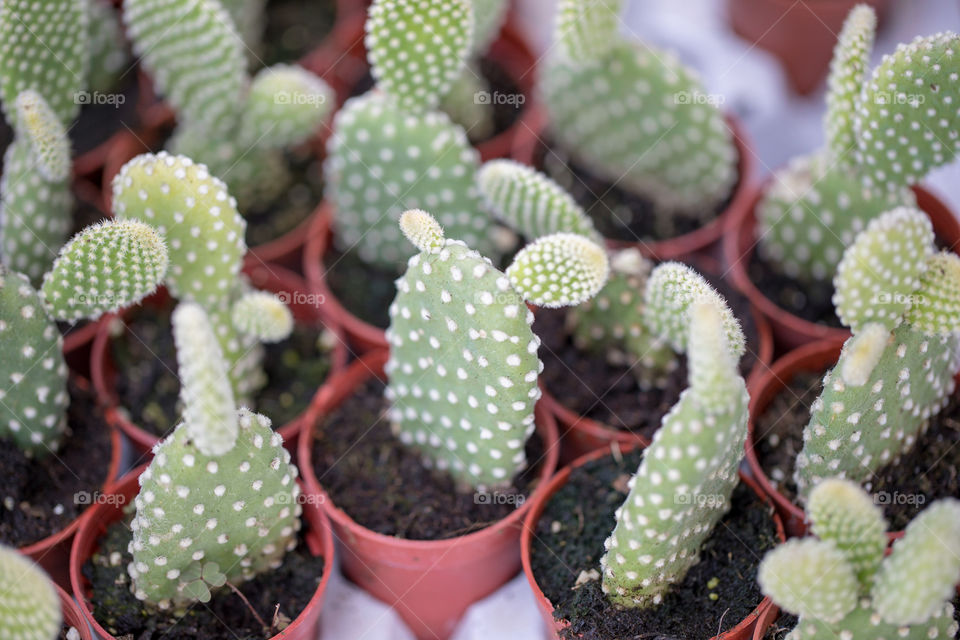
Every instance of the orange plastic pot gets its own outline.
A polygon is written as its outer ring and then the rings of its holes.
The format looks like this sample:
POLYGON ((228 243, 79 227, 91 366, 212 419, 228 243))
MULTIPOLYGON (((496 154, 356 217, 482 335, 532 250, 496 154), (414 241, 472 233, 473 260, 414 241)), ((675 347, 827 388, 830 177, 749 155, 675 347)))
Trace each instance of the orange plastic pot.
MULTIPOLYGON (((117 373, 110 352, 110 341, 114 339, 113 330, 115 315, 104 318, 98 325, 91 351, 90 369, 94 387, 100 404, 104 409, 109 421, 129 438, 136 452, 143 456, 151 455, 152 448, 160 440, 157 436, 135 424, 129 417, 128 412, 120 410, 115 387, 117 373)), ((321 319, 315 301, 303 279, 294 273, 277 265, 261 265, 253 266, 248 264, 244 271, 255 288, 277 294, 290 309, 297 323, 311 325, 322 325, 336 336, 336 343, 333 349, 330 376, 334 376, 346 366, 348 355, 346 344, 337 325, 321 319)), ((301 430, 308 420, 309 408, 291 421, 277 429, 283 438, 285 447, 292 452, 296 452, 296 446, 301 430)), ((142 302, 145 307, 159 309, 169 302, 169 295, 164 288, 142 302)), ((124 310, 120 317, 130 311, 124 310)))
POLYGON ((767 633, 770 628, 779 616, 780 612, 779 608, 772 603, 758 618, 755 625, 753 635, 753 640, 764 640, 767 633))
MULTIPOLYGON (((100 640, 116 640, 114 636, 107 632, 93 616, 93 607, 90 601, 91 589, 82 572, 83 566, 96 550, 100 538, 112 524, 122 519, 127 505, 132 503, 139 490, 139 477, 148 465, 144 465, 122 477, 107 498, 93 508, 83 522, 78 533, 69 558, 69 571, 71 588, 80 605, 79 609, 84 619, 84 625, 88 622, 100 640)), ((323 574, 316 590, 305 608, 285 630, 273 636, 270 640, 313 640, 317 637, 319 621, 324 596, 331 574, 335 570, 334 545, 327 518, 317 505, 304 501, 302 519, 307 526, 306 543, 313 556, 322 555, 324 561, 323 574)))
MULTIPOLYGON (((523 569, 547 628, 549 637, 557 640, 561 631, 569 626, 569 621, 555 619, 553 605, 544 594, 537 583, 532 567, 531 556, 531 549, 538 522, 553 495, 566 484, 572 470, 610 455, 613 448, 593 450, 582 456, 569 465, 558 471, 533 501, 531 506, 524 519, 521 535, 521 553, 523 569)), ((774 605, 769 598, 764 597, 754 610, 732 628, 709 640, 748 640, 752 638, 754 629, 758 621, 774 605)), ((752 489, 764 502, 769 502, 767 498, 757 487, 749 476, 741 473, 739 478, 752 489)), ((786 540, 783 525, 775 511, 772 515, 776 529, 777 535, 782 543, 786 540)), ((637 441, 619 449, 623 452, 628 452, 638 445, 637 441)))
POLYGON ((56 590, 60 603, 64 627, 76 629, 79 634, 80 640, 94 640, 86 620, 73 598, 57 584, 56 590))
MULTIPOLYGON (((545 484, 555 469, 559 452, 555 422, 550 414, 538 405, 536 413, 537 432, 543 440, 545 452, 536 488, 527 501, 505 518, 477 532, 449 539, 431 541, 402 539, 374 532, 354 522, 349 515, 336 506, 335 499, 321 488, 312 466, 312 448, 316 426, 304 432, 298 447, 298 463, 310 496, 316 496, 331 520, 333 531, 342 544, 342 566, 346 575, 366 591, 394 608, 419 639, 442 640, 450 636, 463 612, 472 603, 495 591, 517 573, 520 567, 520 525, 531 501, 542 492, 545 484)), ((369 353, 350 365, 346 371, 330 380, 318 394, 313 407, 318 420, 337 408, 360 385, 374 377, 381 377, 389 353, 382 350, 369 353)))
MULTIPOLYGON (((754 190, 749 199, 748 205, 731 217, 723 239, 723 255, 728 266, 731 281, 770 322, 777 347, 787 350, 821 340, 841 340, 851 335, 847 329, 826 326, 803 319, 779 307, 754 285, 748 274, 748 267, 756 247, 756 208, 772 179, 768 178, 760 188, 754 190)), ((930 219, 937 238, 955 252, 960 246, 960 223, 949 208, 934 194, 922 187, 916 185, 913 189, 918 208, 926 213, 930 219)))

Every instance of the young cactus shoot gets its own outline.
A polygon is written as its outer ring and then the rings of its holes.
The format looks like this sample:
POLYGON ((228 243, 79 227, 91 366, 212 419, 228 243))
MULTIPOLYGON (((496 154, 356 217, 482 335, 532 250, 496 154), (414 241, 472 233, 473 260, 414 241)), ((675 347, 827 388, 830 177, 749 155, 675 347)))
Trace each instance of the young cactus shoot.
POLYGON ((0 636, 6 640, 54 640, 59 637, 61 629, 61 615, 60 602, 52 580, 29 558, 22 555, 16 549, 0 546, 0 636))

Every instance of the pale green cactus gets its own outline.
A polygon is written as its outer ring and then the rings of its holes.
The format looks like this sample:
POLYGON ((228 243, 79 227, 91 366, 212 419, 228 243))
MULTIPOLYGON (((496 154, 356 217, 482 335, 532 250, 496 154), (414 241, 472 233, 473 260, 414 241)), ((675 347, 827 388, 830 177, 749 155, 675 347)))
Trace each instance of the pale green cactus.
POLYGON ((960 316, 955 312, 960 304, 960 257, 946 253, 934 254, 933 235, 928 219, 918 210, 895 209, 872 221, 845 254, 835 281, 837 289, 834 300, 841 318, 850 325, 855 334, 845 344, 837 365, 824 376, 822 393, 811 408, 811 419, 804 432, 804 446, 797 458, 794 476, 802 498, 824 478, 841 477, 869 485, 874 472, 910 449, 931 418, 946 403, 955 388, 954 377, 960 369, 960 316))
POLYGON ((496 38, 507 16, 509 9, 509 0, 471 0, 474 27, 471 45, 471 54, 475 57, 484 53, 496 38))
POLYGON ((720 112, 705 93, 695 75, 669 54, 625 40, 617 33, 619 2, 564 0, 559 5, 555 34, 557 45, 542 67, 539 88, 550 117, 551 133, 559 143, 598 174, 650 200, 659 213, 682 212, 704 218, 727 198, 737 179, 737 156, 732 136, 720 112))
POLYGON ((292 333, 294 321, 290 310, 276 295, 261 291, 252 291, 245 294, 234 303, 232 310, 232 322, 241 333, 255 337, 264 342, 272 343, 279 342, 286 338, 292 333))
POLYGON ((827 108, 824 119, 827 148, 834 159, 846 159, 856 147, 854 123, 857 105, 867 72, 876 30, 876 14, 870 6, 861 4, 854 7, 847 18, 834 50, 828 82, 829 88, 826 97, 827 108))
POLYGON ((20 554, 16 549, 0 546, 0 635, 6 640, 54 640, 59 637, 62 617, 59 598, 53 582, 31 559, 20 554))
POLYGON ((89 65, 88 88, 93 91, 109 92, 115 88, 130 62, 130 56, 127 50, 119 13, 108 0, 84 0, 88 3, 89 21, 89 65))
POLYGON ((516 472, 526 466, 524 444, 534 429, 534 406, 540 394, 536 381, 542 366, 537 354, 540 341, 529 328, 533 318, 522 291, 530 292, 531 303, 576 304, 602 287, 607 269, 605 251, 581 236, 563 233, 545 237, 521 251, 506 275, 461 241, 447 239, 437 221, 423 211, 407 211, 399 220, 404 233, 420 252, 409 259, 407 271, 397 282, 398 294, 390 308, 391 324, 386 335, 391 348, 386 370, 389 380, 386 397, 393 403, 389 415, 400 441, 422 452, 427 463, 449 472, 462 485, 484 488, 509 484, 516 472))
MULTIPOLYGON (((617 525, 605 544, 606 552, 601 560, 603 592, 617 606, 642 608, 656 605, 699 559, 699 549, 727 509, 738 480, 738 468, 744 454, 749 400, 744 382, 737 369, 738 356, 733 344, 742 344, 742 335, 731 341, 725 302, 711 295, 696 295, 681 307, 682 322, 663 323, 664 341, 685 346, 689 370, 689 386, 664 419, 630 484, 628 496, 617 512, 617 525)), ((663 287, 663 292, 648 297, 665 298, 678 288, 674 277, 659 277, 656 270, 650 279, 653 286, 663 287)), ((694 291, 700 289, 696 277, 685 288, 694 291)))
POLYGON ((309 138, 316 130, 320 121, 334 101, 334 95, 329 86, 317 76, 298 66, 278 64, 260 71, 252 80, 246 109, 242 117, 241 133, 243 142, 252 146, 257 146, 281 148, 295 145, 309 138))
POLYGON ((283 446, 281 436, 270 429, 270 419, 244 409, 236 410, 227 374, 227 364, 219 348, 212 325, 201 307, 192 303, 181 303, 172 316, 179 368, 182 378, 181 397, 185 405, 183 422, 154 449, 154 459, 141 477, 129 550, 133 558, 128 568, 135 596, 151 606, 182 616, 192 603, 209 601, 212 589, 224 586, 227 581, 246 580, 280 565, 285 553, 296 546, 301 514, 297 470, 283 446))
POLYGON ((909 524, 903 538, 896 541, 889 557, 883 558, 886 547, 886 524, 878 507, 856 484, 844 480, 826 479, 812 491, 808 515, 817 538, 794 539, 768 553, 760 566, 758 579, 765 594, 786 611, 799 617, 796 628, 787 636, 789 640, 874 640, 878 638, 904 638, 910 640, 924 640, 955 637, 958 629, 950 602, 955 596, 955 585, 960 579, 960 502, 950 499, 934 502, 909 524))

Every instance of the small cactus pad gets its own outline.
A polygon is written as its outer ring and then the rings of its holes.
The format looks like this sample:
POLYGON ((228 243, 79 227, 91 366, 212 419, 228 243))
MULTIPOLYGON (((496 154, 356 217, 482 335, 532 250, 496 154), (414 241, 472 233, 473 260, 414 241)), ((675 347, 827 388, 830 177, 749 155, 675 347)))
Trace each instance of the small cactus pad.
POLYGON ((56 640, 61 632, 61 614, 60 601, 53 583, 47 575, 29 558, 20 554, 16 549, 0 546, 0 636, 6 640, 56 640))
POLYGON ((232 313, 233 325, 243 334, 253 336, 262 342, 275 343, 284 340, 291 334, 294 324, 294 320, 290 310, 284 302, 274 294, 261 291, 252 291, 245 294, 234 303, 232 313))
POLYGON ((335 97, 330 87, 316 75, 298 66, 281 64, 261 70, 253 79, 242 120, 241 131, 251 146, 283 147, 301 143, 314 134, 333 107, 335 97))
POLYGON ((367 20, 365 41, 372 72, 378 86, 406 109, 429 109, 435 107, 460 72, 471 45, 473 29, 473 12, 470 0, 374 0, 367 20))
POLYGON ((620 18, 622 0, 561 0, 558 5, 555 30, 558 37, 558 44, 561 54, 573 61, 584 60, 596 60, 607 54, 616 43, 620 18))
POLYGON ((556 233, 538 239, 521 250, 505 273, 514 287, 528 302, 548 308, 577 305, 595 296, 606 283, 609 273, 609 264, 606 252, 602 247, 586 237, 572 233, 556 233))
POLYGON ((858 100, 865 81, 876 30, 876 14, 872 7, 861 4, 853 8, 848 15, 835 47, 828 79, 827 106, 824 123, 828 147, 834 159, 839 160, 853 159, 857 146, 854 122, 858 100))
POLYGON ((71 167, 70 143, 64 126, 41 95, 32 89, 27 89, 18 95, 16 101, 16 111, 18 115, 17 133, 25 136, 30 143, 31 154, 35 161, 35 169, 40 172, 45 180, 51 182, 65 181, 70 175, 71 167))
POLYGON ((927 335, 945 335, 960 332, 960 258, 955 254, 944 251, 928 257, 924 271, 920 278, 920 291, 906 315, 906 322, 927 335))

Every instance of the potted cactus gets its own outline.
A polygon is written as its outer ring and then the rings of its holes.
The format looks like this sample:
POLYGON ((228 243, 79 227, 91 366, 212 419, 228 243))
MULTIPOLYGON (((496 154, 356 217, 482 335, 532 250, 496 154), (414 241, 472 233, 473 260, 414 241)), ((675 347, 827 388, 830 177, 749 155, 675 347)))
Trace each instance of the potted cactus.
POLYGON ((174 431, 157 445, 152 463, 120 482, 114 492, 85 519, 72 553, 70 566, 73 589, 90 623, 102 639, 171 632, 206 638, 262 637, 315 638, 321 598, 333 566, 333 547, 328 524, 314 502, 304 512, 297 472, 279 434, 271 430, 269 417, 237 407, 229 375, 229 363, 220 349, 215 318, 193 301, 179 304, 172 319, 182 380, 183 418, 174 431), (308 532, 301 532, 301 515, 307 515, 308 532), (135 511, 127 515, 126 501, 132 500, 135 511))
POLYGON ((323 420, 299 441, 298 458, 311 494, 318 494, 345 549, 344 572, 370 593, 394 606, 418 637, 448 637, 467 605, 497 589, 518 571, 519 524, 528 500, 551 475, 558 457, 556 426, 550 414, 538 407, 539 341, 529 327, 534 318, 524 302, 554 306, 577 304, 595 294, 606 280, 608 266, 605 250, 583 236, 567 233, 547 235, 522 249, 505 273, 463 242, 447 238, 433 216, 414 209, 401 215, 400 228, 417 250, 397 284, 397 296, 390 308, 389 351, 372 351, 318 393, 315 411, 323 420))
MULTIPOLYGON (((198 302, 215 320, 220 347, 230 363, 229 373, 235 396, 243 403, 261 403, 272 408, 285 440, 294 441, 312 396, 331 370, 343 364, 347 355, 335 333, 327 333, 319 324, 316 308, 323 299, 310 297, 300 279, 277 267, 264 266, 251 270, 251 274, 266 272, 272 292, 256 291, 240 272, 246 248, 244 236, 245 223, 224 183, 187 157, 163 153, 142 155, 130 161, 114 179, 112 203, 115 218, 141 221, 162 231, 170 248, 170 269, 164 280, 167 292, 177 300, 198 302), (291 309, 296 309, 302 323, 295 327, 291 309), (273 356, 266 362, 263 343, 273 356)), ((126 314, 122 323, 102 323, 94 343, 91 368, 94 384, 113 419, 143 453, 173 429, 180 389, 170 318, 172 303, 168 297, 158 297, 140 311, 126 314)))
POLYGON ((744 338, 721 298, 701 293, 694 273, 688 270, 670 277, 652 277, 660 284, 651 301, 664 312, 659 336, 688 353, 689 384, 645 450, 598 450, 583 457, 555 477, 527 515, 524 525, 522 553, 525 571, 550 627, 562 638, 656 637, 663 635, 678 638, 746 638, 755 621, 769 604, 750 584, 758 563, 756 555, 745 550, 772 549, 783 535, 764 500, 747 485, 738 487, 738 472, 747 432, 748 398, 744 379, 737 373, 737 346, 744 338))
POLYGON ((561 0, 554 29, 555 43, 539 72, 539 94, 546 111, 546 128, 522 143, 516 159, 544 170, 574 196, 606 238, 621 246, 635 246, 647 256, 663 260, 683 258, 719 240, 723 219, 744 205, 751 171, 751 156, 736 125, 725 121, 714 97, 706 94, 695 74, 669 54, 623 38, 618 34, 620 1, 590 2, 583 0, 561 0))
POLYGON ((14 549, 0 545, 0 636, 16 640, 55 640, 59 638, 70 640, 91 640, 89 630, 74 601, 59 587, 32 561, 14 549))
POLYGON ((764 592, 784 609, 800 617, 788 639, 797 640, 808 638, 845 638, 861 640, 889 637, 920 639, 956 637, 958 625, 954 618, 955 585, 960 581, 960 502, 954 499, 939 500, 926 507, 908 526, 902 539, 897 540, 885 558, 887 524, 873 499, 854 482, 828 478, 811 490, 807 511, 815 537, 794 539, 768 553, 761 564, 758 580, 764 592))
POLYGON ((778 342, 789 348, 799 346, 814 339, 844 337, 832 303, 832 278, 845 249, 870 220, 897 206, 916 206, 928 214, 940 241, 949 248, 960 245, 960 223, 933 195, 916 186, 930 170, 953 160, 958 147, 955 134, 960 122, 955 108, 960 38, 948 32, 923 37, 899 46, 870 73, 868 67, 876 21, 872 8, 860 5, 851 12, 837 43, 829 80, 824 128, 827 142, 822 149, 797 159, 773 175, 757 194, 754 202, 732 221, 723 246, 734 282, 770 320, 778 342))
POLYGON ((952 398, 960 363, 960 256, 934 248, 932 224, 918 209, 898 208, 872 220, 845 253, 837 271, 835 301, 840 318, 854 333, 842 346, 836 342, 810 345, 790 357, 790 367, 775 364, 771 375, 755 381, 750 460, 755 475, 785 514, 793 531, 803 532, 803 514, 797 506, 822 479, 838 476, 861 484, 874 494, 895 528, 902 529, 922 507, 938 497, 957 493, 950 479, 957 462, 947 455, 955 439, 956 400, 952 398), (792 392, 786 400, 784 386, 792 392))
POLYGON ((106 485, 116 478, 120 455, 119 438, 110 430, 85 379, 68 373, 61 347, 63 340, 54 322, 95 319, 100 315, 137 302, 154 290, 167 271, 168 253, 164 240, 152 227, 136 221, 120 220, 93 225, 68 241, 36 290, 26 275, 0 266, 0 333, 3 337, 2 378, 10 383, 2 390, 0 408, 0 471, 8 480, 1 495, 4 507, 0 512, 0 540, 21 548, 59 578, 63 576, 63 563, 80 515, 106 485))
MULTIPOLYGON (((565 429, 563 456, 567 461, 616 440, 624 445, 636 439, 646 444, 687 383, 684 357, 659 337, 662 321, 645 299, 663 285, 651 279, 652 263, 633 247, 610 250, 611 275, 605 286, 596 297, 568 310, 538 309, 535 330, 544 343, 544 399, 565 429)), ((528 239, 559 231, 578 233, 598 241, 600 236, 591 220, 572 196, 547 176, 512 160, 493 160, 485 163, 478 174, 478 184, 488 206, 502 222, 528 239)), ((746 345, 737 345, 744 357, 738 365, 745 376, 755 368, 767 364, 772 354, 772 339, 766 322, 752 311, 744 298, 722 281, 720 269, 713 270, 713 280, 745 321, 746 345)), ((658 277, 673 277, 667 274, 689 273, 677 263, 660 268, 658 277)), ((698 275, 692 277, 701 291, 712 291, 712 285, 698 275)), ((711 264, 705 257, 693 260, 698 266, 711 264)))

